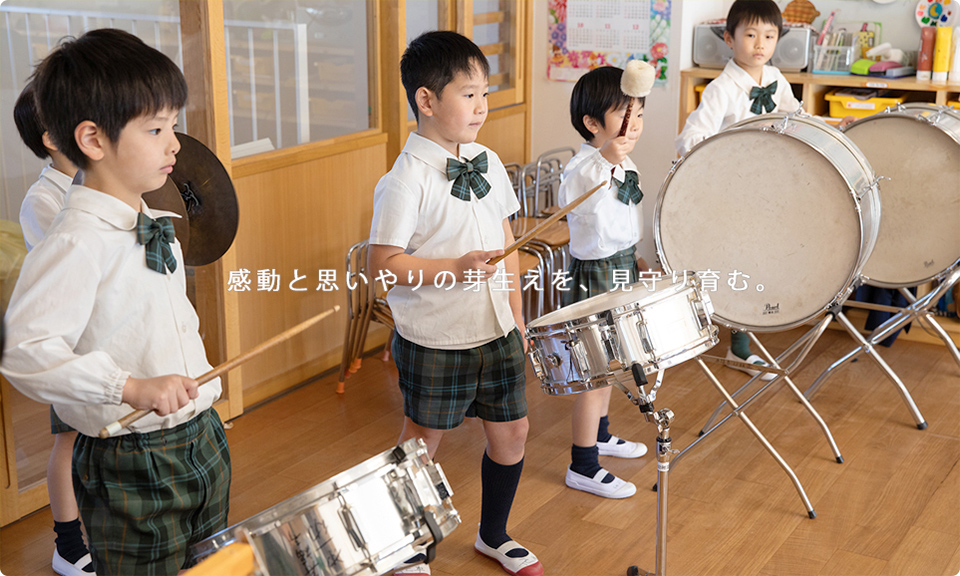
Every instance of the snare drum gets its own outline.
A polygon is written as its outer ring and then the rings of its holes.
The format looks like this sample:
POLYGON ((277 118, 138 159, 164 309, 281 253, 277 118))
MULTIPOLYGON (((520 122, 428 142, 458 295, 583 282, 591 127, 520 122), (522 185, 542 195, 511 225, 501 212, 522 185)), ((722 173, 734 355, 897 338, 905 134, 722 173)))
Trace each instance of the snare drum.
POLYGON ((386 451, 300 494, 199 543, 190 549, 192 562, 198 562, 236 541, 246 541, 253 547, 258 574, 271 576, 314 575, 376 575, 388 572, 417 553, 416 547, 427 546, 432 557, 433 546, 453 531, 460 523, 459 515, 450 502, 452 491, 439 465, 432 462, 422 441, 410 440, 396 448, 386 451))
POLYGON ((675 278, 665 276, 656 277, 578 302, 542 316, 527 325, 526 336, 531 340, 529 356, 544 392, 550 395, 567 395, 613 385, 619 373, 630 370, 633 364, 640 364, 647 374, 668 368, 699 355, 717 343, 717 328, 709 321, 712 310, 709 297, 701 291, 699 281, 694 273, 675 278))
POLYGON ((757 332, 784 330, 806 323, 846 297, 875 244, 880 216, 880 203, 873 169, 859 148, 836 129, 806 115, 776 113, 749 118, 700 143, 675 164, 660 190, 654 222, 657 250, 665 270, 696 270, 716 309, 715 319, 728 327, 757 332))
POLYGON ((868 284, 886 288, 915 286, 937 278, 960 261, 960 112, 923 103, 912 103, 861 119, 847 126, 843 131, 862 151, 880 175, 886 177, 880 184, 883 213, 875 249, 860 273, 868 284))

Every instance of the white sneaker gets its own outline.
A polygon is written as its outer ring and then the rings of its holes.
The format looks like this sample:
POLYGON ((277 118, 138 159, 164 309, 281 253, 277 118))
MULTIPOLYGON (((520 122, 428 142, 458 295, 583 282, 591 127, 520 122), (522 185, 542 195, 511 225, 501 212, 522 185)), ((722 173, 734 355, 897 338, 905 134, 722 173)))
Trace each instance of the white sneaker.
POLYGON ((623 443, 619 443, 621 439, 611 434, 611 438, 604 442, 598 441, 596 444, 599 450, 599 455, 604 456, 611 456, 630 459, 640 457, 647 453, 647 447, 642 443, 623 440, 623 443))
MULTIPOLYGON (((744 362, 761 366, 768 366, 768 364, 756 354, 751 354, 745 361, 733 353, 729 348, 725 359, 744 362)), ((746 368, 730 366, 728 367, 744 372, 752 377, 758 375, 762 371, 746 368)), ((763 381, 769 381, 774 379, 778 375, 771 372, 764 372, 760 379, 763 381)))
POLYGON ((92 556, 88 553, 72 564, 67 561, 61 556, 55 547, 52 563, 52 567, 54 571, 62 576, 96 576, 95 572, 86 572, 82 569, 92 562, 92 556))
POLYGON ((609 483, 603 483, 602 481, 609 472, 602 468, 597 472, 593 478, 580 474, 568 468, 566 474, 565 483, 569 487, 603 497, 614 499, 620 499, 630 497, 636 493, 636 487, 633 483, 625 481, 615 476, 613 481, 609 483))

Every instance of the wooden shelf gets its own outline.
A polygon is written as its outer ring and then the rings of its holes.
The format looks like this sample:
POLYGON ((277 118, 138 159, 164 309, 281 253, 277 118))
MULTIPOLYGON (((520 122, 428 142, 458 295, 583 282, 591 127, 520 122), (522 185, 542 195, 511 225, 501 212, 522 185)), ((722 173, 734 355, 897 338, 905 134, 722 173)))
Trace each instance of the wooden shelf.
MULTIPOLYGON (((826 115, 828 106, 823 96, 835 87, 861 87, 904 91, 913 93, 910 99, 930 102, 945 106, 949 100, 956 100, 960 90, 960 83, 945 83, 919 82, 913 77, 897 78, 867 77, 863 76, 803 73, 790 73, 784 72, 784 76, 791 84, 800 88, 800 98, 806 111, 816 115, 826 115)), ((716 69, 695 67, 681 71, 681 85, 679 122, 678 131, 682 130, 688 115, 696 109, 698 100, 695 90, 696 86, 706 84, 721 73, 723 69, 716 69)))

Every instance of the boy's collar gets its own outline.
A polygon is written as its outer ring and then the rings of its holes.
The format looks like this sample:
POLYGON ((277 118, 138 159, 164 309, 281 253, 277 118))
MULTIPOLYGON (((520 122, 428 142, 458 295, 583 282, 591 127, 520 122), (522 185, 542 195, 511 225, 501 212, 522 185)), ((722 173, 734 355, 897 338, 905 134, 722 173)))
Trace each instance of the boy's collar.
POLYGON ((463 158, 471 159, 482 151, 481 147, 475 143, 459 144, 460 159, 456 157, 440 145, 416 132, 410 132, 403 151, 409 153, 420 160, 446 174, 446 159, 451 158, 459 160, 463 158))
MULTIPOLYGON (((121 200, 113 196, 82 185, 74 185, 69 188, 65 207, 80 210, 91 214, 121 230, 133 230, 136 226, 138 212, 121 200)), ((179 213, 150 209, 141 198, 141 211, 154 219, 164 216, 180 218, 179 213)))
POLYGON ((772 73, 773 67, 767 64, 763 65, 761 83, 758 85, 751 75, 737 64, 733 58, 730 58, 725 67, 724 71, 728 73, 737 86, 744 90, 748 91, 757 86, 765 86, 775 79, 772 73))

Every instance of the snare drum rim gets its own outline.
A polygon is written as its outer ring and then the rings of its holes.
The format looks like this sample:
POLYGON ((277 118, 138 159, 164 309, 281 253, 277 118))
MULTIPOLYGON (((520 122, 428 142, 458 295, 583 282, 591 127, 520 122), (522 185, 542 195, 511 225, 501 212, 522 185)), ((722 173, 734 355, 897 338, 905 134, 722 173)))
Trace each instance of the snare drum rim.
MULTIPOLYGON (((864 185, 863 197, 868 198, 878 220, 871 240, 867 233, 863 205, 854 185, 833 159, 826 155, 821 148, 810 142, 796 137, 792 134, 781 133, 812 148, 831 163, 847 184, 847 192, 853 201, 857 213, 861 215, 858 219, 860 254, 855 266, 833 299, 814 312, 799 320, 774 326, 763 326, 734 321, 723 316, 715 310, 711 318, 721 325, 742 331, 759 332, 776 332, 788 330, 803 325, 820 316, 836 304, 848 298, 875 244, 881 211, 879 195, 875 186, 864 185)), ((850 139, 829 125, 804 114, 771 113, 758 116, 741 121, 696 145, 674 163, 659 191, 654 216, 654 236, 657 253, 665 273, 675 272, 663 249, 661 215, 666 192, 675 174, 687 158, 708 141, 744 130, 762 131, 758 123, 786 119, 822 128, 821 133, 828 134, 850 152, 861 166, 868 179, 875 179, 875 173, 866 157, 850 139)))
MULTIPOLYGON (((914 102, 901 105, 897 108, 889 107, 882 112, 858 119, 841 129, 845 133, 854 127, 891 117, 903 118, 916 121, 937 129, 956 142, 960 147, 960 111, 948 106, 940 106, 922 102, 914 102), (936 113, 940 115, 937 122, 930 122, 925 118, 936 113)), ((863 283, 880 288, 894 289, 915 287, 930 282, 939 280, 950 273, 960 265, 960 257, 944 269, 922 279, 905 282, 888 282, 866 276, 862 269, 866 264, 866 260, 861 268, 860 277, 863 283)))

